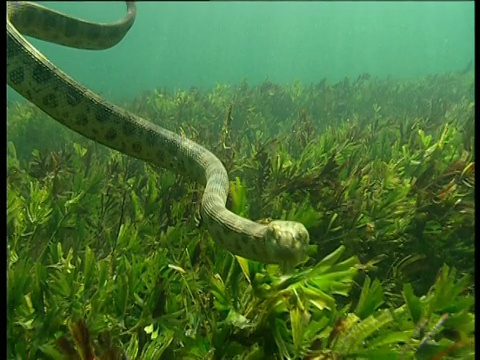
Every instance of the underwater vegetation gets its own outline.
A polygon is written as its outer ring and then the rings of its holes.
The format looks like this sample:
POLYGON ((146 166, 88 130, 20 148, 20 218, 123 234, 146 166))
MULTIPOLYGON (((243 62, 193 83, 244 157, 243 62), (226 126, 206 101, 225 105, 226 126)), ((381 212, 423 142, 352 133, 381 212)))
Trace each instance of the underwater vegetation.
POLYGON ((231 190, 227 206, 239 215, 266 223, 270 218, 300 221, 309 229, 311 246, 308 260, 291 273, 282 273, 277 265, 266 265, 236 257, 216 245, 198 220, 202 187, 185 178, 105 148, 66 129, 29 103, 8 103, 7 234, 8 273, 7 296, 7 358, 12 359, 470 359, 474 359, 474 191, 475 181, 474 130, 474 79, 472 74, 441 74, 413 80, 379 79, 366 74, 332 84, 324 80, 311 86, 300 83, 276 84, 266 81, 252 87, 246 82, 235 85, 219 84, 209 91, 155 89, 119 105, 205 146, 220 158, 230 174, 231 190))

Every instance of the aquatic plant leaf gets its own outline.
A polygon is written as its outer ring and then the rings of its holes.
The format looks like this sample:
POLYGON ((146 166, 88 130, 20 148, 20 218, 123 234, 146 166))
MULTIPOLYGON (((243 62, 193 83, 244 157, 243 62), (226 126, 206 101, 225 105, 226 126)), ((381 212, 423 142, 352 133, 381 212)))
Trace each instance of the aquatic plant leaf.
POLYGON ((309 202, 310 201, 305 201, 304 203, 292 208, 290 212, 285 218, 292 221, 296 221, 302 223, 307 228, 313 227, 319 223, 320 219, 320 215, 309 202))
POLYGON ((19 307, 23 302, 23 296, 28 293, 32 279, 30 275, 31 264, 25 260, 21 259, 13 266, 7 271, 7 299, 8 315, 13 315, 15 309, 19 307))
POLYGON ((468 313, 464 311, 461 311, 456 313, 450 314, 443 323, 444 328, 447 329, 445 333, 451 332, 457 334, 454 336, 463 339, 468 338, 473 334, 475 327, 475 317, 472 313, 468 313))
POLYGON ((142 357, 146 359, 156 360, 160 360, 162 357, 162 355, 171 344, 173 342, 175 334, 174 331, 170 331, 165 329, 158 333, 158 336, 149 343, 145 347, 142 352, 142 357))
POLYGON ((79 360, 80 358, 76 352, 77 351, 73 352, 67 353, 62 349, 62 352, 58 351, 54 346, 47 344, 39 346, 39 350, 44 354, 47 355, 50 359, 57 360, 66 360, 64 359, 73 360, 79 360))
MULTIPOLYGON (((289 312, 290 318, 290 322, 292 331, 292 335, 294 350, 297 354, 301 353, 304 344, 305 332, 309 324, 311 316, 304 306, 300 304, 296 304, 289 312)), ((297 299, 297 303, 302 301, 298 298, 297 299)))
POLYGON ((273 320, 273 336, 275 340, 275 343, 278 349, 279 354, 283 357, 290 358, 290 346, 286 340, 289 337, 284 335, 290 331, 286 325, 285 321, 278 318, 273 320))
POLYGON ((328 255, 323 258, 315 267, 318 268, 324 268, 332 266, 337 262, 346 249, 345 246, 339 246, 335 251, 328 255))
POLYGON ((246 317, 240 314, 231 308, 225 320, 225 323, 232 326, 240 329, 244 329, 251 326, 251 325, 246 317))
POLYGON ((85 321, 82 319, 74 323, 69 326, 75 345, 78 354, 81 360, 94 360, 95 358, 91 336, 90 332, 86 325, 85 321))
POLYGON ((414 295, 412 287, 410 284, 404 284, 403 294, 406 304, 408 308, 414 324, 417 324, 424 315, 423 307, 419 298, 414 295))
POLYGON ((463 291, 469 282, 469 277, 467 274, 457 281, 456 280, 456 270, 451 268, 446 264, 439 270, 434 287, 435 291, 432 300, 429 302, 431 311, 434 311, 438 313, 454 313, 463 310, 468 310, 473 303, 473 298, 459 298, 460 293, 463 291))
POLYGON ((246 280, 247 280, 249 284, 253 284, 252 283, 250 272, 250 268, 251 262, 248 260, 244 258, 237 256, 236 257, 237 261, 241 268, 246 280))
POLYGON ((393 318, 389 310, 381 310, 377 314, 368 316, 368 317, 358 322, 352 326, 344 333, 340 335, 338 340, 335 344, 335 349, 341 353, 348 354, 354 353, 359 350, 361 345, 368 337, 386 325, 393 321, 393 318))
MULTIPOLYGON (((370 341, 369 342, 369 347, 373 348, 377 348, 381 347, 385 345, 394 344, 398 344, 407 343, 411 339, 412 335, 412 330, 407 330, 405 331, 401 331, 387 332, 384 334, 380 334, 370 341)), ((394 352, 398 355, 398 351, 395 349, 388 349, 394 352)), ((361 354, 364 352, 360 349, 356 354, 361 354)))
POLYGON ((84 157, 87 153, 88 149, 77 143, 75 143, 74 142, 73 147, 76 153, 79 157, 84 157))
POLYGON ((236 177, 235 181, 230 183, 230 192, 232 199, 232 211, 238 215, 242 216, 246 216, 247 207, 246 190, 245 186, 242 183, 239 177, 236 177))
POLYGON ((372 315, 376 309, 384 303, 383 290, 379 280, 375 279, 372 284, 369 276, 366 276, 365 279, 357 306, 355 310, 355 314, 361 319, 363 319, 370 315, 372 315))
POLYGON ((216 308, 221 311, 224 310, 229 310, 230 306, 228 298, 225 292, 226 291, 224 283, 220 276, 216 275, 210 278, 210 291, 215 298, 214 303, 216 308))
POLYGON ((398 355, 398 351, 394 350, 395 349, 383 348, 374 348, 376 349, 360 350, 355 353, 356 354, 356 358, 376 360, 397 360, 399 359, 398 355))
POLYGON ((117 313, 124 315, 128 307, 129 294, 130 288, 129 280, 126 274, 120 274, 117 278, 117 282, 121 285, 117 287, 115 292, 114 303, 117 309, 117 313))
POLYGON ((138 335, 134 333, 130 338, 125 350, 125 356, 129 359, 136 359, 139 351, 139 344, 138 335))
POLYGON ((84 284, 85 288, 89 288, 93 285, 95 268, 96 266, 96 261, 95 256, 93 252, 89 246, 88 245, 85 249, 84 261, 83 262, 84 267, 83 268, 84 284))

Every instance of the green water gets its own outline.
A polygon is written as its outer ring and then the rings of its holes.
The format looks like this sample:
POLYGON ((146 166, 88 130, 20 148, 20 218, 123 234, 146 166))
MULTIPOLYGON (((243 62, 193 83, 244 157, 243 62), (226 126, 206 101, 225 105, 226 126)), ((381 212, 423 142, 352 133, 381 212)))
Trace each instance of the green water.
MULTIPOLYGON (((207 88, 217 83, 237 83, 245 79, 251 84, 268 80, 281 83, 297 80, 307 83, 316 83, 324 77, 334 82, 344 77, 353 78, 365 72, 382 77, 414 77, 428 74, 462 70, 474 57, 474 2, 335 2, 331 3, 319 2, 139 2, 136 22, 123 41, 111 50, 91 51, 72 49, 31 39, 32 43, 55 64, 83 84, 111 99, 128 99, 145 90, 161 87, 172 89, 192 87, 207 88)), ((40 2, 44 5, 71 15, 94 21, 116 21, 125 14, 125 5, 120 2, 40 2)), ((10 99, 18 99, 15 93, 10 99)))

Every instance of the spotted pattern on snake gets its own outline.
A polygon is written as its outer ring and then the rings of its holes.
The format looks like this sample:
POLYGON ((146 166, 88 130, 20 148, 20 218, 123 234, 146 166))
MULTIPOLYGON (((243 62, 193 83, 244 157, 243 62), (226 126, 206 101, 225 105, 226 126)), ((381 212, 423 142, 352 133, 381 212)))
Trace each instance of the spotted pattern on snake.
POLYGON ((208 150, 196 143, 141 118, 105 100, 61 71, 26 40, 25 35, 66 46, 84 49, 99 50, 111 47, 121 41, 133 25, 136 15, 135 2, 127 2, 127 13, 124 18, 114 23, 94 23, 74 18, 32 2, 7 2, 7 83, 20 94, 53 118, 71 129, 94 141, 133 157, 146 161, 187 177, 205 186, 201 204, 201 218, 215 242, 236 255, 259 262, 279 264, 285 271, 289 271, 306 257, 310 235, 302 223, 289 221, 275 220, 266 225, 257 223, 234 214, 225 207, 229 189, 228 175, 221 161, 208 150))

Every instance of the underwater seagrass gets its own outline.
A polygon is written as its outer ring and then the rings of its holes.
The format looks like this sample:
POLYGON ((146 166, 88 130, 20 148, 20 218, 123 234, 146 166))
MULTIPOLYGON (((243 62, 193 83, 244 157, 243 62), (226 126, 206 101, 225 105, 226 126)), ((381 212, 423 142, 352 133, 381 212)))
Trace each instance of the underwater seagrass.
POLYGON ((279 263, 284 270, 289 270, 305 258, 310 236, 304 225, 297 222, 276 220, 264 225, 243 218, 227 210, 225 206, 229 187, 228 175, 220 160, 210 152, 196 143, 149 122, 125 110, 106 101, 71 78, 56 67, 34 48, 21 34, 70 47, 97 50, 111 47, 121 41, 133 24, 136 16, 136 5, 132 2, 127 2, 127 14, 121 21, 109 24, 97 24, 73 18, 34 3, 26 2, 7 2, 7 72, 8 84, 20 94, 56 120, 73 130, 88 138, 133 157, 147 161, 188 177, 205 185, 201 208, 202 218, 214 240, 232 253, 250 259, 266 263, 279 263))

